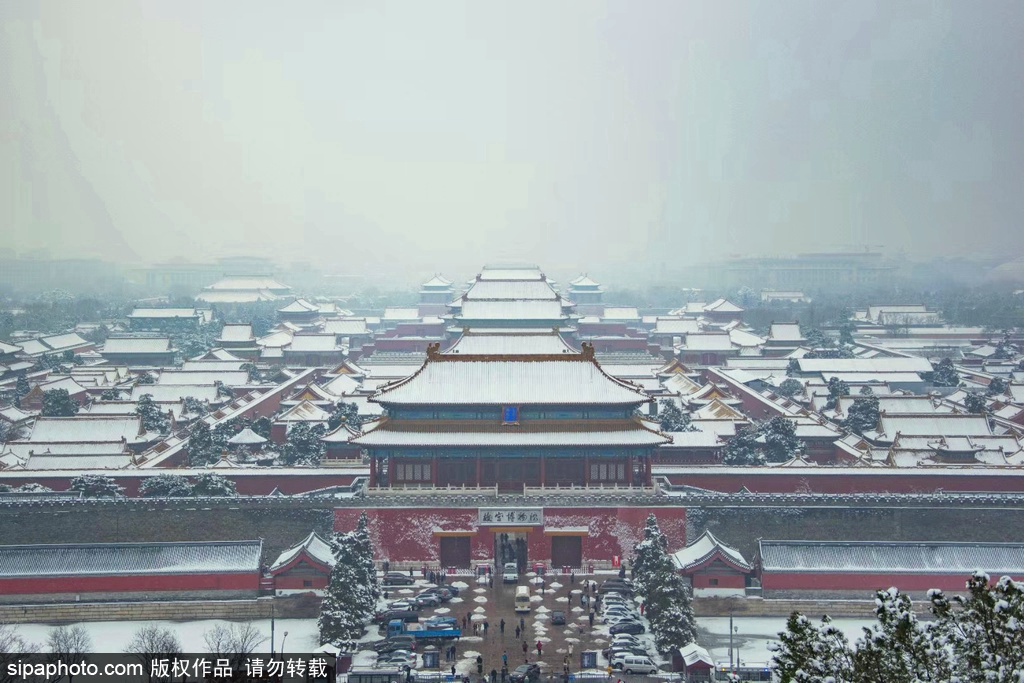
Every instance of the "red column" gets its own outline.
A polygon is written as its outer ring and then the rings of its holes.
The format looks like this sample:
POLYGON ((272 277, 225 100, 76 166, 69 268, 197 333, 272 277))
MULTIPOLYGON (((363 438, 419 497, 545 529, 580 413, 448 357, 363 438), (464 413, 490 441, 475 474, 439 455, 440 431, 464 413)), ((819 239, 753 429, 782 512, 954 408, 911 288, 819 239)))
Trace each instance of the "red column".
POLYGON ((377 486, 377 463, 375 455, 370 455, 370 474, 369 485, 372 489, 377 486))
POLYGON ((388 480, 387 484, 389 487, 393 485, 395 480, 395 460, 394 456, 388 456, 388 480))
POLYGON ((436 487, 438 486, 438 459, 436 456, 432 458, 432 464, 431 477, 432 485, 436 487))
POLYGON ((589 483, 589 475, 590 471, 589 466, 589 456, 585 455, 584 464, 584 470, 583 483, 586 487, 589 483))
POLYGON ((626 473, 627 479, 627 485, 632 486, 634 482, 633 480, 634 460, 634 456, 629 456, 627 460, 627 469, 626 473))
POLYGON ((644 460, 645 472, 645 481, 642 483, 646 486, 650 486, 652 481, 651 460, 651 456, 646 456, 644 460))
POLYGON ((543 488, 546 484, 546 459, 543 454, 540 458, 540 483, 543 488))
POLYGON ((481 478, 482 473, 481 460, 480 456, 477 456, 476 461, 476 484, 478 487, 482 485, 481 478))

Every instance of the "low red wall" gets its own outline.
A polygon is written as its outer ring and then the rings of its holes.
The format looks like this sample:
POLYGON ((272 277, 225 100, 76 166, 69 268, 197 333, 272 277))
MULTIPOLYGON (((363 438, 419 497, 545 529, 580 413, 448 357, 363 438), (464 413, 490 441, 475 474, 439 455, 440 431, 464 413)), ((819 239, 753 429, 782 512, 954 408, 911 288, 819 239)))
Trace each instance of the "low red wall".
POLYGON ((38 578, 16 578, 0 580, 0 594, 8 595, 21 594, 102 593, 227 590, 232 591, 255 591, 259 589, 259 573, 255 571, 249 573, 176 575, 116 576, 73 576, 38 578))
MULTIPOLYGON (((728 472, 717 466, 714 471, 703 472, 698 468, 684 472, 664 474, 672 484, 690 486, 733 494, 745 487, 754 493, 791 493, 801 491, 817 493, 931 493, 941 489, 948 492, 1021 492, 1023 472, 1011 470, 1002 473, 970 474, 960 473, 956 470, 926 474, 909 473, 900 470, 864 471, 824 467, 819 471, 782 472, 766 468, 737 467, 728 472)), ((655 472, 656 477, 664 473, 655 472)))
MULTIPOLYGON (((964 573, 948 574, 904 574, 882 573, 780 573, 762 572, 761 577, 763 590, 780 590, 839 591, 852 590, 867 591, 884 590, 894 586, 903 592, 913 591, 925 591, 936 588, 946 591, 964 591, 967 578, 964 573)), ((1022 581, 1022 574, 1011 577, 1018 581, 1022 581)))

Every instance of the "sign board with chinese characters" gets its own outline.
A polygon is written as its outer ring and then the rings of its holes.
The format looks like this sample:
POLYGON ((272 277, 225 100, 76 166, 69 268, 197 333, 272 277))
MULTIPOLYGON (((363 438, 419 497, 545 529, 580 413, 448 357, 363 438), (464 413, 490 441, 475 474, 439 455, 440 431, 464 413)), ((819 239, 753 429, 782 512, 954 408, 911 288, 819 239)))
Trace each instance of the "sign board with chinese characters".
POLYGON ((540 526, 544 524, 543 508, 478 508, 478 524, 482 526, 495 525, 521 525, 540 526))

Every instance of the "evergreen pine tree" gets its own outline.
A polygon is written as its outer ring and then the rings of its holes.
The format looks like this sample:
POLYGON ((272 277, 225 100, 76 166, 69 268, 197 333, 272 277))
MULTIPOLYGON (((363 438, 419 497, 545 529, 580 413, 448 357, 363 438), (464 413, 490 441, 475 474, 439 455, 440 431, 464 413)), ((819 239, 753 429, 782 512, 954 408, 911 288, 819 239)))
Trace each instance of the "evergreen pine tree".
POLYGON ((286 443, 283 448, 281 460, 287 465, 296 465, 315 466, 319 465, 324 449, 324 445, 320 438, 324 435, 324 425, 311 426, 308 422, 298 422, 289 431, 286 443))
POLYGON ((825 408, 831 410, 835 408, 840 397, 850 395, 850 387, 846 382, 834 376, 830 378, 827 386, 829 393, 825 408))
POLYGON ((854 663, 853 652, 845 635, 832 625, 829 616, 824 616, 820 625, 815 625, 805 616, 796 612, 788 618, 786 630, 780 633, 780 643, 770 646, 774 652, 773 663, 778 680, 782 683, 818 683, 829 680, 846 683, 852 681, 854 663))
POLYGON ((63 389, 44 390, 41 415, 45 417, 71 417, 77 414, 79 410, 79 405, 70 396, 68 391, 63 389))
POLYGON ((788 378, 780 384, 777 390, 778 394, 786 398, 790 398, 803 391, 803 385, 797 379, 788 378))
POLYGON ((170 420, 167 415, 163 413, 159 405, 154 402, 152 394, 143 394, 138 400, 135 412, 141 419, 144 430, 158 432, 161 434, 167 434, 170 430, 170 420))
POLYGON ((764 438, 764 460, 771 463, 785 462, 798 455, 804 451, 805 443, 796 437, 796 423, 782 416, 776 416, 764 423, 759 430, 764 438))
POLYGON ((932 376, 932 382, 935 386, 950 387, 957 387, 960 383, 960 378, 950 358, 944 358, 938 364, 934 366, 932 376))
POLYGON ((738 429, 736 433, 727 443, 723 451, 723 463, 727 465, 742 466, 760 465, 764 463, 764 457, 761 450, 761 445, 758 441, 760 434, 758 427, 754 425, 750 425, 738 429))
POLYGON ((690 414, 683 411, 680 407, 677 402, 669 399, 662 399, 659 403, 659 411, 660 429, 664 432, 684 432, 697 431, 697 429, 691 425, 691 419, 690 414))
POLYGON ((321 642, 325 644, 336 644, 343 641, 357 640, 364 634, 365 626, 373 612, 375 601, 371 588, 366 582, 366 566, 360 557, 358 531, 344 534, 336 533, 331 540, 335 561, 321 607, 321 611, 318 621, 321 642))
POLYGON ((964 402, 965 407, 970 413, 979 414, 985 413, 987 406, 987 401, 985 396, 978 392, 971 392, 966 395, 964 402))
POLYGON ((188 443, 188 454, 190 467, 199 467, 216 462, 220 457, 220 452, 215 446, 211 430, 209 424, 202 420, 198 420, 192 427, 188 443))
POLYGON ((866 431, 874 430, 878 424, 880 415, 879 408, 879 400, 875 395, 862 398, 860 397, 854 400, 842 425, 860 436, 866 431))
POLYGON ((645 612, 650 622, 656 647, 660 653, 668 653, 693 641, 697 632, 688 589, 676 569, 675 563, 668 551, 668 543, 653 514, 648 517, 644 532, 645 538, 635 548, 634 572, 635 586, 645 602, 645 612))

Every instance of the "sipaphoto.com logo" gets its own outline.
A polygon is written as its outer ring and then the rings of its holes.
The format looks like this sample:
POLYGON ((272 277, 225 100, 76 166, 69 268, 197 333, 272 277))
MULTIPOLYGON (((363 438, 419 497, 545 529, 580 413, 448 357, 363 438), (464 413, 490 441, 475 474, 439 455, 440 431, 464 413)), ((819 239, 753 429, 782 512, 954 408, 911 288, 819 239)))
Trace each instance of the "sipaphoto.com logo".
POLYGON ((45 662, 19 661, 7 663, 7 676, 24 679, 43 678, 52 680, 65 677, 134 676, 142 676, 145 671, 141 663, 116 662, 100 664, 92 662, 75 662, 69 663, 58 660, 45 662))

